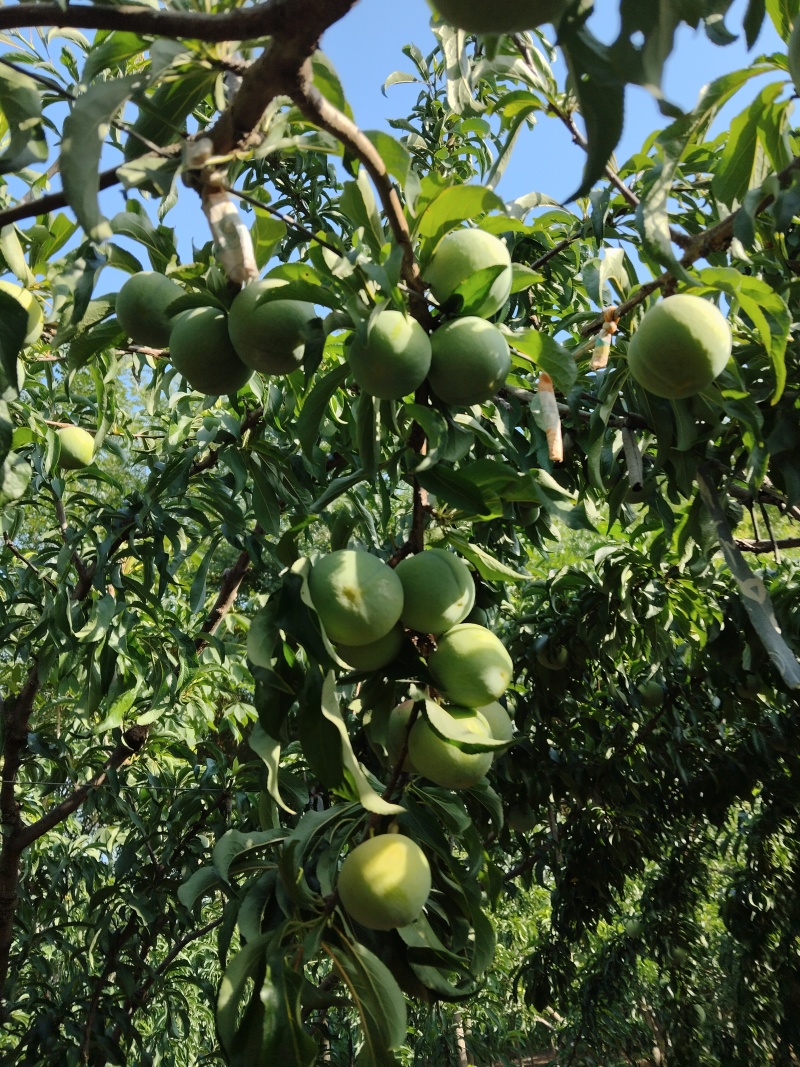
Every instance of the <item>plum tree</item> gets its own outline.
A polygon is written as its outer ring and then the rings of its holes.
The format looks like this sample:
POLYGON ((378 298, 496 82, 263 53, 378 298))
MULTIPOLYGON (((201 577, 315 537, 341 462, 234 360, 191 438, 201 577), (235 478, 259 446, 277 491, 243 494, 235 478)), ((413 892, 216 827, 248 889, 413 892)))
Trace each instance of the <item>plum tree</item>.
POLYGON ((433 392, 448 405, 466 407, 485 402, 492 398, 504 383, 511 365, 509 348, 504 336, 493 324, 474 316, 468 316, 445 324, 435 331, 431 339, 432 359, 428 379, 433 392))
MULTIPOLYGON (((443 787, 453 789, 469 788, 486 775, 494 759, 492 751, 467 751, 436 733, 424 715, 420 715, 411 728, 408 741, 409 758, 414 771, 443 787)), ((439 709, 439 715, 446 714, 451 724, 448 732, 463 743, 477 743, 492 739, 492 733, 488 722, 480 712, 471 708, 453 706, 446 709, 439 709)))
POLYGON ((82 469, 91 463, 94 455, 94 436, 79 426, 65 426, 57 428, 56 433, 60 443, 60 448, 58 464, 61 469, 68 470, 82 469))
POLYGON ((707 387, 722 372, 731 354, 732 338, 729 324, 715 305, 700 297, 689 294, 679 294, 657 303, 646 312, 628 347, 628 365, 631 374, 642 387, 655 395, 668 399, 687 398, 707 387))
POLYGON ((427 334, 416 320, 401 312, 389 309, 379 313, 369 324, 365 339, 356 331, 347 352, 348 360, 355 381, 366 392, 381 399, 400 399, 418 388, 427 376, 431 361, 431 345, 427 334))
POLYGON ((168 315, 168 308, 184 295, 184 291, 176 281, 156 271, 142 271, 133 275, 124 283, 116 297, 115 309, 118 322, 129 338, 136 344, 156 348, 165 348, 169 345, 174 316, 168 315))
POLYGON ((497 237, 478 228, 454 230, 445 235, 435 250, 425 273, 433 295, 440 304, 446 304, 459 286, 477 273, 492 268, 501 268, 486 294, 467 301, 458 309, 458 314, 487 318, 497 313, 508 299, 511 290, 512 278, 511 258, 506 244, 497 237))
POLYGON ((252 375, 252 369, 241 362, 229 339, 226 314, 216 307, 195 308, 182 312, 175 318, 170 336, 170 360, 195 390, 211 395, 233 395, 243 387, 252 375))
POLYGON ((404 602, 401 620, 405 626, 422 633, 440 634, 464 620, 474 605, 475 587, 470 569, 454 554, 443 549, 429 548, 424 552, 408 557, 397 565, 396 572, 403 586, 404 602))
POLYGON ((0 290, 18 301, 27 312, 27 332, 24 339, 25 344, 34 344, 42 334, 44 322, 41 306, 33 294, 27 290, 13 283, 2 280, 0 284, 0 290))
POLYGON ((323 556, 312 568, 309 580, 309 588, 314 606, 330 640, 348 646, 364 646, 378 641, 391 631, 399 621, 403 606, 403 587, 394 570, 377 557, 362 550, 341 549, 323 556))
POLYGON ((488 628, 475 624, 461 623, 439 637, 436 650, 428 658, 428 666, 437 685, 449 701, 459 705, 477 708, 497 700, 506 690, 513 675, 513 663, 502 642, 488 628))
POLYGON ((305 301, 271 297, 275 291, 289 285, 284 279, 267 278, 247 285, 235 298, 231 306, 228 318, 229 339, 240 359, 249 367, 268 375, 281 375, 290 373, 300 367, 304 358, 308 324, 317 316, 314 305, 305 301))
POLYGON ((533 28, 548 22, 557 22, 568 5, 568 0, 496 0, 490 4, 483 0, 428 0, 429 4, 444 19, 452 25, 471 32, 491 34, 514 33, 533 28))
POLYGON ((356 846, 347 854, 338 877, 337 888, 341 904, 349 915, 361 925, 374 930, 389 930, 407 925, 419 916, 431 892, 431 871, 426 855, 418 845, 408 837, 400 834, 390 833, 373 837, 356 846))

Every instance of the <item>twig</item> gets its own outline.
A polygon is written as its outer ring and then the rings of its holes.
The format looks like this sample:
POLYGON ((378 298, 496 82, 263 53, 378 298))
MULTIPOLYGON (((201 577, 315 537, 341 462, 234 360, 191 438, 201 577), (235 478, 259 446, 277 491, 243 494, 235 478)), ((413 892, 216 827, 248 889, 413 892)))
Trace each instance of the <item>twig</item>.
MULTIPOLYGON (((32 199, 25 198, 17 205, 0 211, 0 227, 4 227, 10 224, 21 220, 46 214, 54 210, 68 206, 68 202, 63 192, 54 192, 32 199)), ((115 168, 100 172, 98 178, 100 191, 121 183, 115 168)), ((32 4, 20 5, 23 9, 40 5, 32 4)), ((9 8, 0 8, 0 15, 9 8)))

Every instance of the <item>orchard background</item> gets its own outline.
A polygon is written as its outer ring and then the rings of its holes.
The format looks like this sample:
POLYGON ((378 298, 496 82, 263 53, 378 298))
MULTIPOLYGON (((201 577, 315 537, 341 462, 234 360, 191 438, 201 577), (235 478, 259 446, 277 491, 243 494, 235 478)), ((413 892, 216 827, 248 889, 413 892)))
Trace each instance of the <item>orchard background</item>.
MULTIPOLYGON (((384 131, 363 131, 324 48, 329 26, 345 32, 355 0, 266 0, 260 4, 19 4, 0 8, 0 171, 0 423, 2 752, 0 882, 0 1050, 5 1064, 490 1064, 546 1051, 558 1064, 793 1065, 800 1056, 800 663, 800 351, 798 347, 800 161, 788 46, 798 0, 685 0, 623 1, 601 32, 588 0, 574 0, 555 27, 499 38, 465 36, 438 20, 385 77, 413 87, 413 104, 384 131), (471 566, 482 617, 512 654, 514 743, 475 787, 446 790, 383 759, 380 733, 395 702, 431 681, 418 640, 380 671, 349 671, 325 639, 304 582, 310 563, 347 546, 395 563, 427 546, 451 549, 471 566), (197 207, 213 191, 236 206, 251 234, 257 271, 288 283, 283 293, 314 305, 301 369, 282 376, 255 375, 232 397, 195 393, 162 350, 132 343, 115 317, 115 295, 127 276, 152 269, 182 287, 181 308, 230 306, 239 286, 197 207), (429 333, 459 308, 431 300, 424 275, 439 239, 467 224, 503 239, 514 261, 513 291, 495 320, 511 346, 512 370, 496 397, 466 408, 443 404, 426 385, 402 400, 376 400, 355 385, 346 356, 355 331, 383 308, 407 309, 429 333), (723 309, 734 332, 733 356, 715 383, 686 400, 659 400, 629 377, 625 351, 647 306, 678 291, 706 297, 723 309), (396 824, 428 853, 435 886, 423 918, 380 933, 355 924, 339 903, 336 877, 349 847, 396 824), (684 111, 660 90, 664 62, 688 25, 721 50, 744 39, 751 64, 716 77, 684 111), (551 124, 564 128, 582 162, 579 187, 531 188, 508 202, 496 191, 506 166, 551 124), (646 86, 661 107, 660 125, 624 160, 613 155, 636 86, 646 86), (93 462, 66 471, 58 428, 78 424, 94 436, 93 462), (564 458, 552 459, 542 398, 542 374, 554 382, 564 458), (612 342, 607 368, 592 367, 598 336, 612 342), (184 148, 208 137, 201 162, 184 148)), ((476 300, 493 278, 479 277, 459 295, 476 300)))

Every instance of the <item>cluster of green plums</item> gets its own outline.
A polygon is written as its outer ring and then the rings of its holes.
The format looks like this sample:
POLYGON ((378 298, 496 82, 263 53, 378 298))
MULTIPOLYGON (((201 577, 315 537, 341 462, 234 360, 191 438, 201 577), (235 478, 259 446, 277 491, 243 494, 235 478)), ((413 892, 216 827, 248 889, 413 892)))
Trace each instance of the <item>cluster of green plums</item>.
POLYGON ((512 266, 508 248, 502 240, 478 228, 460 228, 445 235, 436 247, 424 274, 434 300, 451 316, 430 334, 414 319, 399 310, 380 309, 362 328, 356 331, 346 352, 354 379, 362 390, 382 400, 400 399, 413 392, 427 380, 433 393, 447 405, 465 407, 489 401, 503 384, 511 366, 509 346, 502 332, 488 320, 497 313, 509 298, 512 285, 512 266), (486 278, 486 285, 478 285, 476 295, 466 295, 459 290, 477 276, 486 278))
POLYGON ((129 338, 138 345, 169 350, 171 361, 195 390, 211 395, 235 394, 245 385, 254 371, 270 375, 287 374, 301 366, 304 355, 308 324, 317 316, 314 306, 307 302, 279 297, 280 289, 288 284, 284 279, 269 278, 251 283, 236 295, 228 312, 217 306, 193 307, 173 313, 173 309, 186 294, 177 281, 156 272, 144 271, 131 276, 122 287, 116 299, 117 319, 129 338))
MULTIPOLYGON (((496 754, 512 740, 513 723, 500 701, 512 680, 513 664, 500 639, 486 626, 469 621, 475 602, 475 584, 469 568, 456 554, 441 548, 430 548, 401 560, 394 568, 366 550, 344 549, 325 554, 311 569, 308 582, 311 599, 327 637, 344 663, 363 673, 388 667, 411 638, 424 655, 432 684, 424 697, 419 683, 407 682, 410 695, 391 710, 376 748, 384 753, 388 768, 421 776, 439 786, 453 790, 473 786, 486 775, 496 754)), ((405 835, 389 833, 366 840, 349 852, 341 870, 337 888, 341 902, 351 918, 371 929, 389 929, 412 922, 422 910, 431 888, 430 866, 422 849, 405 835)))

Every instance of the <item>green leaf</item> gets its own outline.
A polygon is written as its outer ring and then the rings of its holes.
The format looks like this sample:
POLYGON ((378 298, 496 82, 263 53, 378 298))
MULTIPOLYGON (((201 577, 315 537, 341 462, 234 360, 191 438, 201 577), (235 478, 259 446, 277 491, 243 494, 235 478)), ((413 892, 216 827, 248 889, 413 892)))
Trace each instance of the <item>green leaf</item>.
POLYGON ((179 887, 177 895, 179 900, 187 909, 191 909, 199 898, 218 888, 220 880, 218 872, 212 867, 202 867, 197 870, 179 887))
POLYGON ((421 214, 417 221, 415 233, 422 243, 420 258, 422 262, 426 263, 438 243, 447 232, 461 225, 467 220, 474 219, 493 210, 503 211, 505 204, 489 187, 475 185, 462 185, 446 188, 434 197, 421 214))
POLYGON ((577 379, 577 369, 574 356, 566 349, 548 335, 536 330, 511 331, 504 329, 503 331, 511 347, 525 356, 541 371, 546 372, 552 379, 556 389, 566 397, 577 379))
POLYGON ((732 120, 722 155, 715 167, 712 182, 712 190, 715 196, 725 204, 731 206, 742 201, 748 190, 761 184, 765 175, 759 163, 759 148, 764 138, 763 125, 765 112, 769 112, 776 97, 783 89, 782 83, 772 83, 764 88, 747 108, 732 120))
POLYGON ((222 536, 217 536, 212 539, 195 573, 189 592, 189 602, 190 610, 194 613, 200 612, 204 604, 206 595, 206 581, 209 568, 222 536))
POLYGON ((624 82, 618 73, 609 48, 598 41, 580 23, 567 19, 559 33, 559 42, 569 69, 571 87, 579 102, 579 109, 585 124, 588 144, 586 161, 580 187, 567 200, 572 200, 586 195, 601 177, 622 134, 624 109, 624 82))
POLYGON ((460 750, 469 753, 479 753, 488 752, 504 749, 508 746, 508 742, 487 737, 483 740, 476 740, 475 733, 463 727, 461 719, 452 715, 439 705, 431 701, 425 701, 423 705, 423 714, 434 733, 439 737, 460 750))
POLYGON ((281 509, 277 494, 262 466, 260 458, 251 454, 248 458, 248 467, 252 480, 252 493, 253 507, 257 520, 267 535, 276 537, 280 531, 281 521, 281 509))
POLYGON ((369 783, 354 754, 350 738, 340 710, 335 690, 335 676, 332 671, 327 673, 322 687, 321 706, 322 714, 336 729, 341 740, 341 756, 344 767, 356 788, 362 806, 368 811, 382 815, 402 814, 405 810, 402 806, 388 802, 382 799, 369 783))
POLYGON ((362 392, 355 403, 356 437, 358 453, 365 474, 371 478, 377 474, 380 457, 380 442, 379 401, 368 393, 362 392))
POLYGON ((478 516, 490 513, 490 507, 483 495, 473 484, 469 477, 440 465, 434 468, 416 472, 416 478, 420 486, 428 492, 433 494, 440 500, 468 515, 478 516))
POLYGON ((28 317, 27 312, 20 302, 8 293, 0 290, 0 396, 5 396, 8 391, 9 397, 17 394, 19 382, 18 356, 23 347, 28 330, 28 317))
POLYGON ((112 228, 101 213, 98 200, 99 184, 99 167, 102 149, 111 121, 121 107, 132 95, 146 86, 148 78, 143 74, 135 74, 123 78, 95 83, 78 97, 64 122, 60 161, 60 169, 65 196, 86 233, 93 241, 101 241, 111 236, 112 228))
POLYGON ((349 365, 344 363, 334 367, 318 380, 305 399, 295 425, 295 434, 305 455, 311 456, 319 437, 319 428, 333 394, 343 384, 349 373, 349 365))
POLYGON ((185 134, 186 118, 212 90, 217 77, 216 71, 199 64, 170 74, 170 80, 159 85, 151 95, 144 95, 137 101, 140 109, 138 117, 131 127, 125 146, 124 156, 126 163, 151 150, 150 145, 166 146, 185 134))
POLYGON ((363 1032, 363 1043, 356 1061, 358 1067, 393 1067, 398 1062, 391 1052, 400 1049, 406 1041, 407 1017, 403 995, 392 973, 366 946, 355 941, 349 941, 340 947, 329 942, 322 945, 332 962, 334 971, 345 984, 351 1001, 360 1018, 363 1032))
POLYGON ((340 204, 345 215, 356 228, 362 230, 365 242, 375 255, 378 255, 386 239, 372 187, 366 169, 360 168, 356 181, 345 182, 343 185, 340 204))
POLYGON ((405 184, 411 164, 411 155, 402 143, 385 132, 378 130, 367 130, 363 132, 379 153, 388 173, 397 180, 402 189, 405 184))
POLYGON ((244 833, 234 828, 225 832, 219 839, 214 847, 212 856, 214 867, 219 877, 225 882, 229 881, 230 869, 252 853, 261 851, 272 846, 286 838, 287 831, 273 829, 265 831, 244 833))
POLYGON ((267 767, 267 791, 280 808, 290 814, 296 814, 293 809, 287 806, 280 796, 279 783, 280 743, 268 735, 259 722, 252 727, 248 742, 249 746, 260 757, 267 767))
POLYGON ((17 172, 33 164, 44 162, 49 155, 42 122, 42 101, 36 83, 27 75, 4 63, 0 63, 0 109, 5 116, 10 137, 7 147, 0 157, 0 175, 17 172))
POLYGON ((660 264, 670 270, 675 277, 689 285, 693 284, 693 279, 674 254, 670 234, 670 198, 673 182, 683 150, 683 144, 680 140, 666 141, 659 139, 655 146, 661 163, 655 170, 655 174, 639 204, 636 213, 637 227, 642 237, 644 249, 660 264))
POLYGON ((277 247, 286 236, 287 228, 284 222, 265 212, 255 209, 255 220, 251 229, 251 235, 257 267, 261 271, 270 260, 277 247))
POLYGON ((484 549, 449 531, 445 540, 456 549, 458 553, 474 565, 481 577, 488 581, 495 582, 522 582, 530 579, 530 575, 527 571, 519 572, 500 561, 484 549))

